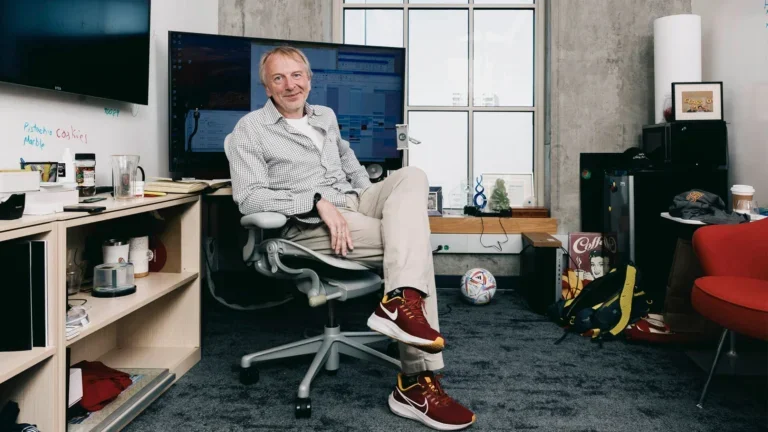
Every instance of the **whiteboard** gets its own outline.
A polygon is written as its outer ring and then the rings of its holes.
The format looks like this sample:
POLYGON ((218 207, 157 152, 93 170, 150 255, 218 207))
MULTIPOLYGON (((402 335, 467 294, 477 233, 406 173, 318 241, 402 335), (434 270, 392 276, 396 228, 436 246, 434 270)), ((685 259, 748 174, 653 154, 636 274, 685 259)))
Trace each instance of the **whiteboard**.
POLYGON ((731 184, 748 184, 756 188, 756 199, 761 207, 768 207, 768 0, 692 0, 692 13, 702 16, 702 80, 707 81, 723 81, 724 116, 728 126, 730 168, 729 173, 731 184))
MULTIPOLYGON (((135 154, 140 156, 140 164, 148 176, 168 176, 168 118, 167 32, 171 30, 218 34, 218 0, 161 0, 152 2, 151 21, 149 86, 149 103, 145 106, 9 84, 0 83, 0 168, 19 168, 19 160, 58 162, 65 148, 69 148, 72 153, 96 153, 96 181, 98 186, 111 186, 111 154, 135 154)), ((110 73, 106 66, 104 73, 110 73)))

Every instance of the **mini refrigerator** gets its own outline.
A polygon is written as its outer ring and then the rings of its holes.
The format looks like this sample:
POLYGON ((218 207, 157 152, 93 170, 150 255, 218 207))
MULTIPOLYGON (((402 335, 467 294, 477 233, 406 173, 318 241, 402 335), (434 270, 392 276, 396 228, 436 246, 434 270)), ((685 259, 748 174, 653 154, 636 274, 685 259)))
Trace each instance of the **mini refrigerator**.
POLYGON ((725 200, 728 195, 728 168, 700 168, 685 166, 666 165, 658 168, 647 168, 635 170, 614 170, 604 176, 603 219, 604 227, 603 232, 616 234, 618 252, 617 265, 622 265, 632 261, 641 273, 641 285, 653 302, 650 312, 657 313, 662 312, 668 276, 671 266, 677 235, 674 224, 659 215, 663 212, 667 212, 675 196, 692 189, 700 189, 715 193, 725 200))

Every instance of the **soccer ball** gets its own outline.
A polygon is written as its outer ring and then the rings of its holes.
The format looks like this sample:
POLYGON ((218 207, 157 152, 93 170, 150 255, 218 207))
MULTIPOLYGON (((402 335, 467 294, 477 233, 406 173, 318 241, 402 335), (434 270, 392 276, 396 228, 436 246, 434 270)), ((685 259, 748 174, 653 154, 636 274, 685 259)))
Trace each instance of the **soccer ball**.
POLYGON ((480 268, 475 268, 466 272, 462 278, 461 285, 461 293, 464 299, 472 304, 481 305, 489 303, 495 294, 497 288, 495 278, 488 270, 480 268))

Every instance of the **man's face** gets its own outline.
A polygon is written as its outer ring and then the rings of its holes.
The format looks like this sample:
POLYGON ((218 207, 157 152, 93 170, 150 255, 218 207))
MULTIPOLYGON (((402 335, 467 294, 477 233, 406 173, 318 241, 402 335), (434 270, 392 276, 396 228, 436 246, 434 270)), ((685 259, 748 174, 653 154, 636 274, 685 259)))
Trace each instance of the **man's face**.
POLYGON ((590 259, 591 269, 592 273, 595 278, 601 277, 605 274, 606 268, 608 265, 608 259, 604 257, 597 256, 590 259))
POLYGON ((265 64, 266 80, 265 87, 267 96, 272 98, 279 112, 287 118, 302 118, 304 106, 311 88, 310 80, 304 63, 292 57, 276 54, 269 57, 265 64))

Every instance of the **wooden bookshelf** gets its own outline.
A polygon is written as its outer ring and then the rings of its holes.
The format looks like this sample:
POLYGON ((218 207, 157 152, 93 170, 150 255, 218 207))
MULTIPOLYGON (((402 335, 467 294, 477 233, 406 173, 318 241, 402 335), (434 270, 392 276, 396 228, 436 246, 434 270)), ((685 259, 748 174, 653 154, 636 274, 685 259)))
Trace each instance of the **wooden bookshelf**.
POLYGON ((184 285, 198 277, 197 273, 186 272, 184 273, 152 273, 144 278, 136 279, 136 293, 127 296, 115 298, 97 298, 85 293, 70 296, 69 299, 78 299, 87 300, 86 306, 90 322, 80 332, 79 336, 65 342, 67 346, 71 345, 114 322, 156 300, 160 297, 184 285))
MULTIPOLYGON (((0 222, 0 242, 23 240, 46 240, 48 273, 47 302, 48 346, 25 351, 0 353, 0 405, 11 399, 20 405, 19 422, 36 424, 40 430, 66 432, 66 404, 67 349, 70 349, 70 365, 82 360, 99 361, 112 368, 169 369, 176 381, 200 360, 200 265, 201 205, 199 195, 170 194, 162 197, 116 202, 106 194, 107 200, 99 202, 108 209, 98 214, 78 213, 60 213, 0 222), (85 292, 69 297, 84 300, 89 322, 74 339, 65 340, 67 248, 84 242, 91 236, 107 233, 122 226, 134 224, 136 219, 150 214, 162 221, 163 230, 159 235, 167 251, 167 261, 162 270, 136 280, 137 293, 117 298, 96 298, 85 292)), ((151 400, 138 401, 131 418, 147 407, 151 400)))
POLYGON ((54 355, 56 349, 53 345, 48 347, 36 347, 31 350, 27 351, 6 352, 0 353, 0 385, 27 369, 54 355))

